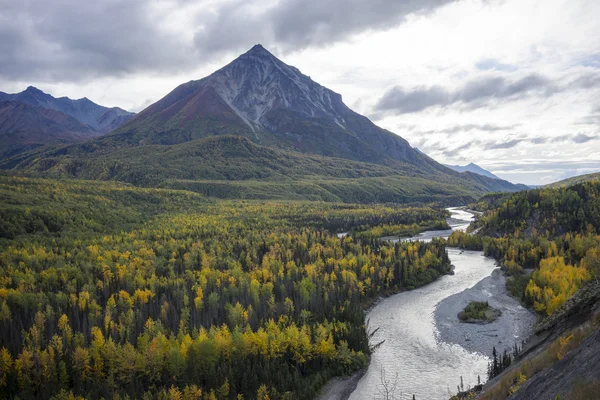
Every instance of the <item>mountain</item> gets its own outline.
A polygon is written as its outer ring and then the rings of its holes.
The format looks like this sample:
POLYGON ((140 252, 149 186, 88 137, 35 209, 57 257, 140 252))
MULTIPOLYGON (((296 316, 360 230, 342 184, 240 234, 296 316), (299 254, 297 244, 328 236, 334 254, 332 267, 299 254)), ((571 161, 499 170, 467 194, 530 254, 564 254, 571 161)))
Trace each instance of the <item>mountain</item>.
POLYGON ((501 179, 489 171, 488 171, 473 163, 470 163, 464 166, 456 165, 451 165, 443 164, 447 167, 455 171, 460 172, 470 172, 474 173, 494 179, 501 179))
POLYGON ((596 172, 598 173, 594 173, 576 176, 552 183, 543 187, 553 188, 566 187, 585 182, 592 181, 600 180, 600 172, 596 172))
POLYGON ((406 140, 375 125, 365 117, 353 112, 343 103, 340 95, 320 85, 294 67, 283 63, 260 45, 256 45, 252 49, 221 69, 203 79, 182 84, 162 99, 147 108, 116 132, 125 135, 129 144, 174 144, 209 136, 224 134, 234 134, 247 137, 259 144, 284 148, 309 153, 347 158, 359 161, 418 164, 422 167, 428 167, 429 161, 413 150, 406 140))
POLYGON ((74 118, 59 111, 40 107, 14 101, 0 101, 0 158, 6 158, 21 152, 52 144, 70 143, 81 142, 99 134, 88 126, 82 124, 74 118))
POLYGON ((113 130, 125 122, 132 118, 135 114, 126 111, 117 107, 108 108, 97 104, 85 98, 75 100, 65 97, 56 98, 30 85, 25 91, 15 94, 9 94, 0 92, 0 100, 7 100, 14 101, 61 112, 72 117, 84 125, 88 126, 95 131, 101 134, 105 134, 113 130))
POLYGON ((295 68, 282 62, 258 44, 222 69, 202 79, 182 84, 111 133, 85 143, 22 155, 0 162, 0 167, 35 175, 124 181, 142 186, 165 186, 192 190, 219 197, 318 199, 369 202, 375 201, 422 202, 445 199, 462 202, 490 191, 515 191, 521 188, 508 182, 469 173, 457 173, 412 148, 406 140, 377 126, 345 105, 340 95, 318 84, 295 68))

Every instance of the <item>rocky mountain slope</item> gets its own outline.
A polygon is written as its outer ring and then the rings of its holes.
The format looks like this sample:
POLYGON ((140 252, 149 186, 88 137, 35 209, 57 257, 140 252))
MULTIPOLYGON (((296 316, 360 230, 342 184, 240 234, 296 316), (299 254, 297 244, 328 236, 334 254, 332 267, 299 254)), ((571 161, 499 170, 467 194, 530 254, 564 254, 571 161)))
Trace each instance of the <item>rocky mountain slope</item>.
POLYGON ((141 143, 173 144, 218 134, 235 134, 245 136, 259 144, 280 147, 302 152, 347 158, 359 161, 415 164, 422 168, 441 169, 440 165, 414 151, 407 141, 375 125, 365 117, 354 112, 344 104, 340 95, 320 85, 294 67, 285 64, 261 46, 257 45, 221 69, 203 79, 182 84, 162 99, 150 106, 115 133, 128 135, 130 143, 141 143))

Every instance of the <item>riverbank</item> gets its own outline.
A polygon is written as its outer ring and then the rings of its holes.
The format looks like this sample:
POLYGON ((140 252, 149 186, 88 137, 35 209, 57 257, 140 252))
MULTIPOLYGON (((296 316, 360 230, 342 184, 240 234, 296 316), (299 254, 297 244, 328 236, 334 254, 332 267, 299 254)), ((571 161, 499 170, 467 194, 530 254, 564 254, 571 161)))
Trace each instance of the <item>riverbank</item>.
MULTIPOLYGON (((329 380, 321 389, 315 400, 348 400, 350 396, 356 389, 359 382, 368 370, 369 364, 366 367, 347 377, 337 377, 329 380)), ((383 294, 364 305, 364 309, 365 315, 367 315, 382 302, 390 297, 426 286, 434 282, 433 281, 429 283, 413 289, 403 289, 397 292, 383 294)), ((446 275, 454 275, 454 266, 452 265, 449 273, 444 275, 440 275, 436 281, 446 275)))
POLYGON ((331 379, 321 390, 319 394, 314 400, 348 400, 353 391, 355 390, 360 380, 366 372, 368 367, 366 367, 348 377, 339 377, 331 379))
POLYGON ((506 289, 506 278, 498 267, 487 277, 472 287, 444 299, 436 307, 434 314, 438 340, 459 345, 468 350, 489 356, 494 346, 500 352, 506 350, 510 351, 515 343, 519 344, 528 337, 537 318, 534 313, 520 305, 518 301, 509 295, 506 289), (500 311, 501 315, 494 321, 484 325, 478 324, 466 324, 458 320, 457 314, 471 301, 488 302, 491 307, 500 311))

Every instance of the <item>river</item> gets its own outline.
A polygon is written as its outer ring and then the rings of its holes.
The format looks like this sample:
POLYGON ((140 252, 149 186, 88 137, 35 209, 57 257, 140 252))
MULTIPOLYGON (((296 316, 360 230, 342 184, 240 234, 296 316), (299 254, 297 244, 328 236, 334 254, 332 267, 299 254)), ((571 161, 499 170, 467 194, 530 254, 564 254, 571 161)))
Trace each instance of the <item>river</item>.
MULTIPOLYGON (((455 268, 455 274, 444 276, 432 283, 420 288, 394 295, 382 301, 367 314, 370 330, 379 329, 371 339, 372 345, 384 341, 382 345, 373 352, 369 367, 350 396, 350 400, 366 400, 384 398, 382 392, 395 386, 391 399, 411 400, 414 393, 417 400, 425 399, 430 400, 447 399, 456 392, 462 375, 465 389, 478 383, 478 375, 484 382, 489 359, 484 349, 491 350, 491 345, 509 347, 527 336, 536 317, 505 294, 504 278, 496 266, 495 260, 484 257, 482 252, 470 251, 448 248, 448 253, 455 268), (470 299, 490 300, 490 305, 501 309, 503 314, 498 320, 488 325, 460 324, 454 311, 462 309, 470 299), (382 380, 388 381, 387 385, 382 384, 382 380)), ((472 214, 460 209, 450 208, 452 215, 448 221, 452 230, 426 232, 412 239, 429 241, 434 237, 448 237, 453 230, 464 230, 472 220, 472 214)), ((332 394, 325 398, 338 398, 332 394)))

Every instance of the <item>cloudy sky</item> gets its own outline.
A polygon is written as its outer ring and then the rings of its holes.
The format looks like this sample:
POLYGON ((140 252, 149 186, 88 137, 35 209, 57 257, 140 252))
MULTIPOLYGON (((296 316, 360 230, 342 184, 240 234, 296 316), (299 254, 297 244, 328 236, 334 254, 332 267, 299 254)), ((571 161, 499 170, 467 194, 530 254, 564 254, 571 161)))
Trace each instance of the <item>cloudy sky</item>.
POLYGON ((178 84, 205 76, 258 43, 320 83, 341 94, 347 105, 408 140, 412 144, 441 162, 455 164, 476 163, 510 181, 540 185, 577 174, 600 171, 600 4, 599 0, 333 0, 326 1, 298 0, 97 0, 93 2, 77 0, 0 0, 0 91, 12 93, 33 85, 56 96, 87 97, 98 103, 138 111, 164 96, 178 84))

